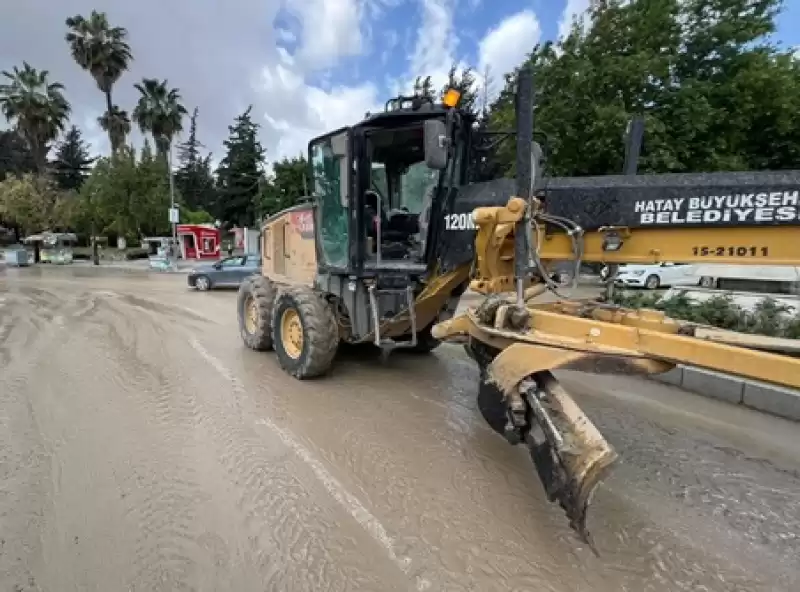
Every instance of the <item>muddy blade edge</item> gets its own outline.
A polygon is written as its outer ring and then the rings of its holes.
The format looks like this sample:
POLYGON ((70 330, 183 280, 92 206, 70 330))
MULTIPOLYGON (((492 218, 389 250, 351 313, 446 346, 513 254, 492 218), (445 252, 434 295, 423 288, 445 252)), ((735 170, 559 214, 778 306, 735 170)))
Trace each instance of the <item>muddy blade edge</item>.
POLYGON ((549 371, 535 375, 535 387, 527 388, 524 393, 530 404, 535 421, 541 429, 541 435, 537 437, 532 434, 526 439, 537 473, 551 502, 558 502, 569 519, 570 525, 593 551, 598 553, 587 527, 587 513, 596 489, 607 475, 617 459, 617 454, 594 425, 549 371))

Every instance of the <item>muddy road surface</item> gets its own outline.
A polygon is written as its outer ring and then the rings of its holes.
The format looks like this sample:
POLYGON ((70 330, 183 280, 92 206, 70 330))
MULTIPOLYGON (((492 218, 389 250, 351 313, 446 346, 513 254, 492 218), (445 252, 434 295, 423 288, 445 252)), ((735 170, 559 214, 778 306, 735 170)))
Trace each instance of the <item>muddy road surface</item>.
POLYGON ((798 425, 694 396, 644 380, 563 373, 560 378, 618 450, 622 461, 596 496, 590 521, 601 556, 597 557, 574 537, 559 509, 547 503, 524 450, 511 447, 487 427, 476 407, 476 370, 458 347, 445 345, 427 358, 394 355, 386 366, 361 354, 343 356, 332 375, 322 381, 298 382, 281 373, 273 356, 243 349, 235 326, 234 293, 188 293, 184 277, 75 269, 0 270, 0 591, 408 591, 788 591, 800 589, 800 437, 798 425))

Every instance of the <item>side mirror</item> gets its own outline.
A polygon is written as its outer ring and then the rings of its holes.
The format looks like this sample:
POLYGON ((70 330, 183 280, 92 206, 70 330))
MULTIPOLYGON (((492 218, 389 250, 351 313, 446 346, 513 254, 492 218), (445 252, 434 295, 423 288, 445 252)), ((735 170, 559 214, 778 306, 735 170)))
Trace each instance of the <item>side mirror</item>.
POLYGON ((218 270, 221 269, 222 265, 222 263, 221 262, 217 262, 213 264, 213 268, 218 270))
POLYGON ((428 168, 435 170, 441 170, 445 169, 447 164, 448 146, 447 130, 445 123, 440 120, 432 119, 424 121, 424 143, 425 161, 428 168))

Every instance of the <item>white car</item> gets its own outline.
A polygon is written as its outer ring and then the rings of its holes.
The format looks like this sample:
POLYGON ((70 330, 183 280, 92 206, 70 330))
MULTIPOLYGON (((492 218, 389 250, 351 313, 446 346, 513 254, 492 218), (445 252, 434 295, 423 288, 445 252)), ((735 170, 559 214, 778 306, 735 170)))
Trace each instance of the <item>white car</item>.
MULTIPOLYGON (((615 281, 616 285, 654 289, 662 287, 685 286, 699 286, 709 288, 714 288, 717 279, 707 276, 698 277, 695 273, 695 266, 691 264, 675 263, 660 263, 662 264, 642 265, 628 264, 620 265, 615 281)), ((606 280, 608 273, 607 266, 601 272, 601 279, 606 280)))

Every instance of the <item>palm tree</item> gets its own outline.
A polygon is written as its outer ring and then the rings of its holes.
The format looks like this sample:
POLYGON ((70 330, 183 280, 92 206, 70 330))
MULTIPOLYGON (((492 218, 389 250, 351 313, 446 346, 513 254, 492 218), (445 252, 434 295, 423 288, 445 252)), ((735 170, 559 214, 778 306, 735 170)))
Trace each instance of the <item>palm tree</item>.
MULTIPOLYGON (((183 116, 187 114, 187 110, 181 103, 181 97, 177 88, 168 89, 167 80, 148 79, 144 78, 140 84, 134 84, 135 88, 140 92, 140 98, 132 113, 133 119, 143 133, 149 132, 152 136, 156 146, 157 154, 168 166, 171 214, 175 207, 174 182, 174 174, 171 158, 171 145, 175 136, 183 130, 182 124, 183 116)), ((175 238, 175 226, 173 222, 173 237, 175 238)))
POLYGON ((108 133, 113 153, 117 153, 120 147, 124 146, 127 137, 131 130, 131 122, 127 111, 121 109, 116 105, 112 105, 111 110, 106 112, 101 116, 97 120, 101 128, 108 133))
MULTIPOLYGON (((88 19, 78 14, 65 20, 69 30, 65 38, 70 47, 72 57, 81 68, 89 72, 95 81, 99 90, 104 93, 106 100, 106 113, 113 117, 114 109, 112 98, 113 86, 127 69, 133 58, 127 39, 128 33, 126 29, 121 27, 111 27, 105 13, 93 10, 88 19)), ((113 148, 118 137, 112 136, 119 131, 112 127, 104 128, 109 133, 109 140, 113 148)))
POLYGON ((3 71, 2 76, 8 81, 4 84, 0 84, 0 109, 9 123, 14 123, 18 132, 28 145, 34 157, 37 171, 44 172, 50 142, 56 139, 67 123, 71 108, 63 93, 65 87, 59 82, 50 82, 48 70, 37 70, 24 61, 21 69, 15 66, 11 72, 3 71))
POLYGON ((181 97, 177 88, 168 89, 166 80, 149 79, 145 78, 141 83, 134 85, 141 95, 137 104, 132 113, 133 118, 143 133, 151 133, 159 156, 167 159, 173 138, 183 130, 182 123, 183 117, 188 113, 186 109, 181 103, 181 97))

